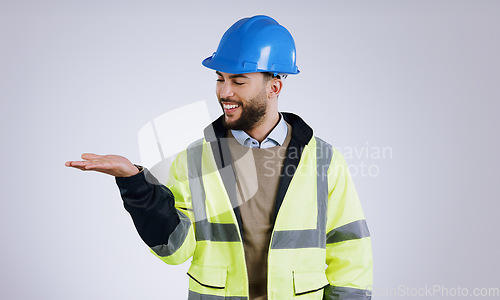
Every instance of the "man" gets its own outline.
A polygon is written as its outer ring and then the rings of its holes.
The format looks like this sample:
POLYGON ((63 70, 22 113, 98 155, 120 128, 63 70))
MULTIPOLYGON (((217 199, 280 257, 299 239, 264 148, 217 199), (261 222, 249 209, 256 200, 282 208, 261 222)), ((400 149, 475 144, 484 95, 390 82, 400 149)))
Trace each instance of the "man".
POLYGON ((203 65, 216 71, 217 76, 216 93, 224 114, 205 129, 203 138, 195 142, 177 156, 171 167, 166 186, 159 184, 147 170, 133 164, 124 157, 113 155, 82 154, 83 161, 70 161, 65 165, 85 170, 93 170, 115 176, 126 208, 131 215, 138 232, 153 254, 169 264, 180 264, 193 257, 188 273, 190 284, 189 299, 337 299, 370 299, 368 288, 372 285, 371 242, 357 194, 343 157, 331 146, 313 135, 312 129, 297 115, 278 112, 277 101, 286 75, 299 73, 295 60, 295 44, 289 32, 272 18, 265 16, 256 16, 239 20, 225 32, 215 53, 203 61, 203 65))

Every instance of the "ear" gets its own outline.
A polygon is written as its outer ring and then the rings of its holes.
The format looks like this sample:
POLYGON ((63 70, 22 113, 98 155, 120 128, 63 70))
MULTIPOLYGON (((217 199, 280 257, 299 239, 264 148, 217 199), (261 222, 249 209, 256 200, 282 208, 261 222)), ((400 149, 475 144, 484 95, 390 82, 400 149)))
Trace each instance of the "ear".
POLYGON ((277 98, 279 95, 281 91, 283 85, 283 81, 281 79, 277 78, 272 78, 274 79, 269 80, 267 84, 268 84, 268 98, 277 98))

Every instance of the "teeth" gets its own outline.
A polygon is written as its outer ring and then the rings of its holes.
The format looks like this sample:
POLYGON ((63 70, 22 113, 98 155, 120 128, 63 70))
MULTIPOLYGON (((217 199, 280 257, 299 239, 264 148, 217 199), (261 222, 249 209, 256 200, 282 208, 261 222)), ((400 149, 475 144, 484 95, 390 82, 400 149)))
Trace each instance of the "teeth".
POLYGON ((231 105, 223 104, 223 107, 226 109, 230 109, 238 107, 238 105, 231 105))

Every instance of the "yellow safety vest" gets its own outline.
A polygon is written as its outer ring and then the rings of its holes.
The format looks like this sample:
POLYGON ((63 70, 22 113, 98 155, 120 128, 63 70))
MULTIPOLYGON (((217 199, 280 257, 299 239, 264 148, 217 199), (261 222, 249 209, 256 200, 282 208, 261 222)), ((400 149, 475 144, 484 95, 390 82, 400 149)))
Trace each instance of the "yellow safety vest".
MULTIPOLYGON (((287 170, 286 162, 282 172, 293 172, 292 176, 276 217, 268 253, 268 299, 277 300, 304 299, 370 299, 369 290, 372 284, 372 258, 370 237, 358 197, 344 159, 338 151, 319 138, 312 137, 299 154, 301 159, 293 170, 287 170)), ((230 163, 225 165, 218 162, 213 144, 202 139, 195 142, 177 156, 171 167, 167 186, 175 197, 175 206, 181 222, 170 236, 167 245, 159 245, 151 248, 152 253, 168 264, 180 264, 193 257, 188 273, 189 279, 189 299, 212 300, 248 300, 249 291, 244 251, 240 229, 235 212, 236 201, 234 172, 230 163)))

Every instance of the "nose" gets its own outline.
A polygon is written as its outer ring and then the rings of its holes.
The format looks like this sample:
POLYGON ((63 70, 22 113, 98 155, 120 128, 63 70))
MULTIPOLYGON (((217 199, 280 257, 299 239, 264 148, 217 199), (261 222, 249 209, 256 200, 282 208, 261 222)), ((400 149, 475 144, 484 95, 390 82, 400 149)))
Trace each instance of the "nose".
POLYGON ((234 94, 234 93, 229 82, 225 81, 227 82, 223 82, 219 87, 220 88, 219 93, 219 97, 222 98, 227 98, 235 95, 234 94))

